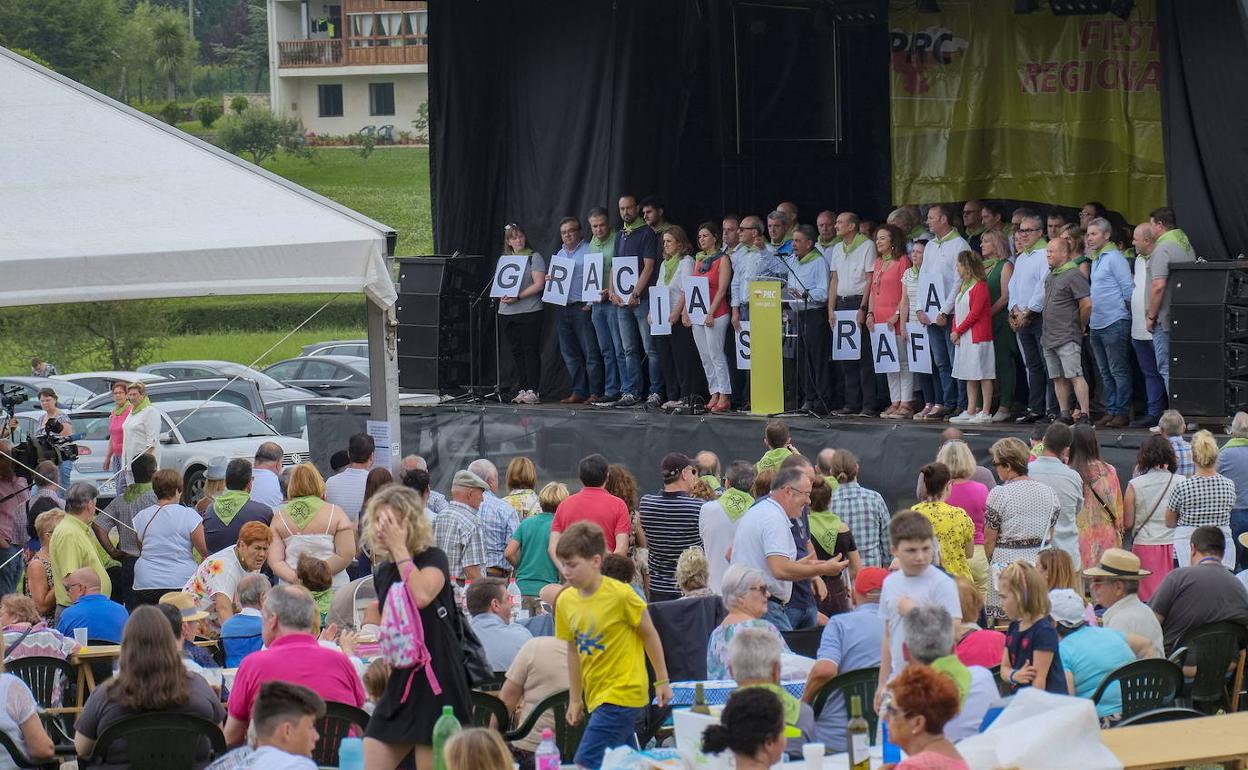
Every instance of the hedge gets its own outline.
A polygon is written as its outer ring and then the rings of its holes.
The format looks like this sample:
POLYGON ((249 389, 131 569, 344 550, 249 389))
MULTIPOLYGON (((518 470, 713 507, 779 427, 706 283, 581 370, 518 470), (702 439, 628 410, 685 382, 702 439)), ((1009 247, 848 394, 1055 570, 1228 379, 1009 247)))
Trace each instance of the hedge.
MULTIPOLYGON (((229 330, 247 331, 290 330, 306 319, 333 295, 315 294, 311 295, 288 295, 217 297, 185 301, 171 301, 175 329, 184 334, 207 333, 229 330)), ((304 329, 354 327, 363 329, 366 325, 366 303, 361 295, 341 295, 315 317, 304 329)))

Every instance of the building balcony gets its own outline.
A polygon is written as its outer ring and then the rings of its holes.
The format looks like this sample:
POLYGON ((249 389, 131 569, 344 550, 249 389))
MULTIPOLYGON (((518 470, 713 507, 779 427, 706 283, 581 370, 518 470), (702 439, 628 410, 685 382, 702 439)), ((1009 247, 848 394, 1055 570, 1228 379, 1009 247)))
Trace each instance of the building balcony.
POLYGON ((349 37, 345 39, 323 39, 286 41, 278 42, 278 64, 282 68, 365 66, 416 64, 427 64, 428 56, 427 38, 422 35, 401 35, 403 36, 349 37))

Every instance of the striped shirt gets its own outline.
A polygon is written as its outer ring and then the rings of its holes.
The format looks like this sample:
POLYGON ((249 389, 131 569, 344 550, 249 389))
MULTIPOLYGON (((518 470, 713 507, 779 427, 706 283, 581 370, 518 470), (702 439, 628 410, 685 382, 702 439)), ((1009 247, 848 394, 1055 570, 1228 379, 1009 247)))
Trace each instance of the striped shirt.
POLYGON ((464 504, 457 501, 449 501, 444 509, 433 518, 433 530, 436 547, 446 554, 448 561, 448 572, 452 579, 461 580, 465 578, 464 566, 479 566, 483 573, 487 561, 476 511, 464 504))
POLYGON ((701 546, 699 523, 701 507, 705 501, 692 497, 684 492, 665 492, 643 495, 637 510, 646 537, 651 590, 669 593, 680 593, 675 581, 676 564, 681 552, 690 547, 701 546))
POLYGON ((124 493, 115 497, 104 510, 105 515, 97 515, 96 521, 107 535, 116 529, 118 533, 117 548, 127 554, 137 558, 140 553, 137 534, 133 527, 134 517, 140 512, 157 504, 157 499, 149 484, 148 489, 140 494, 132 501, 127 502, 124 493))
POLYGON ((1221 474, 1212 476, 1195 476, 1188 478, 1177 484, 1171 492, 1168 507, 1178 513, 1178 525, 1195 527, 1204 526, 1228 527, 1230 522, 1230 512, 1235 503, 1236 491, 1234 482, 1221 474))

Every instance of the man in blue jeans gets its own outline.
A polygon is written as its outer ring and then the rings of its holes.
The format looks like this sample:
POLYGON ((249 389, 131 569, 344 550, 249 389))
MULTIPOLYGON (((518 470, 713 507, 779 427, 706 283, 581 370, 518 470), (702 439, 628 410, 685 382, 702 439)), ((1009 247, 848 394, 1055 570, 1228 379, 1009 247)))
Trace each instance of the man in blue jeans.
POLYGON ((617 310, 610 300, 610 288, 611 262, 614 254, 616 231, 609 226, 607 210, 599 207, 590 210, 587 218, 591 233, 588 249, 589 254, 602 253, 602 273, 605 287, 600 298, 591 304, 591 317, 599 349, 603 360, 605 392, 591 403, 608 404, 618 400, 621 392, 623 361, 623 351, 617 310))
POLYGON ((1092 308, 1089 323, 1091 347, 1105 387, 1106 415, 1096 421, 1097 426, 1120 428, 1128 426, 1132 392, 1132 374, 1129 360, 1131 323, 1130 310, 1134 281, 1125 258, 1112 241, 1112 227, 1108 221, 1098 217, 1089 222, 1085 238, 1086 245, 1093 258, 1090 272, 1092 308))
POLYGON ((1150 280, 1148 300, 1147 329, 1153 336, 1153 343, 1158 371, 1165 382, 1168 393, 1170 379, 1169 338, 1170 286, 1168 280, 1171 263, 1192 261, 1196 258, 1190 241, 1184 232, 1178 228, 1174 210, 1169 207, 1161 207, 1151 212, 1150 221, 1154 237, 1153 251, 1149 258, 1148 276, 1150 280))
POLYGON ((920 269, 920 286, 932 284, 942 287, 945 294, 939 308, 922 308, 919 320, 928 324, 933 366, 937 373, 932 374, 937 386, 938 407, 929 413, 929 419, 941 419, 956 412, 959 400, 958 389, 952 377, 953 345, 949 335, 954 303, 960 283, 956 271, 957 255, 971 247, 953 226, 947 204, 934 204, 928 208, 927 225, 933 236, 925 246, 923 263, 920 269))
POLYGON ((1045 418, 1046 414, 1055 412, 1055 395, 1046 371, 1041 342, 1043 334, 1043 315, 1045 284, 1049 269, 1047 262, 1047 241, 1042 237, 1043 221, 1039 214, 1028 210, 1021 218, 1019 227, 1015 234, 1016 255, 1013 272, 1008 285, 1009 299, 1009 325, 1016 335, 1027 373, 1028 401, 1026 412, 1014 421, 1020 424, 1035 423, 1045 418))
POLYGON ((638 257, 638 274, 636 285, 627 303, 623 301, 612 286, 611 301, 616 306, 623 352, 621 397, 614 405, 622 407, 632 407, 641 403, 646 392, 642 369, 642 353, 646 355, 649 380, 649 397, 644 400, 647 405, 660 406, 663 402, 664 387, 659 356, 649 331, 648 312, 648 290, 657 276, 655 268, 658 257, 658 241, 656 233, 640 216, 636 196, 627 194, 620 197, 618 205, 623 227, 616 235, 614 257, 638 257))
POLYGON ((572 382, 572 393, 561 401, 566 404, 576 404, 595 399, 601 393, 604 385, 602 363, 590 314, 590 306, 583 301, 581 290, 584 265, 589 249, 582 237, 580 221, 573 217, 564 217, 560 223, 560 236, 563 246, 555 256, 573 259, 573 271, 568 278, 568 302, 558 311, 557 324, 560 350, 572 382))

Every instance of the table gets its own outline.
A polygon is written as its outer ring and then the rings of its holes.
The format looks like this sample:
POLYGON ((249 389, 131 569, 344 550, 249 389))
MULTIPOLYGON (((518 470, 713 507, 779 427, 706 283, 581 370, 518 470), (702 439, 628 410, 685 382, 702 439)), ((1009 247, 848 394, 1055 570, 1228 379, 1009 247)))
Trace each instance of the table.
MULTIPOLYGON (((702 681, 706 701, 708 705, 720 705, 725 704, 730 694, 739 688, 735 680, 727 679, 725 680, 708 680, 702 681)), ((694 702, 696 685, 700 682, 692 681, 671 682, 673 697, 670 706, 691 706, 694 702)), ((781 681, 781 686, 790 694, 800 699, 803 693, 805 684, 804 680, 781 681)))
POLYGON ((69 662, 77 668, 77 678, 75 714, 81 712, 86 695, 95 688, 96 684, 94 674, 91 668, 92 663, 101 660, 111 660, 120 657, 121 645, 97 645, 80 647, 78 651, 69 657, 69 662))
POLYGON ((1248 711, 1232 714, 1102 730, 1101 735, 1104 743, 1124 765, 1125 770, 1154 770, 1198 764, 1213 764, 1226 762, 1233 768, 1243 769, 1248 758, 1248 711))

